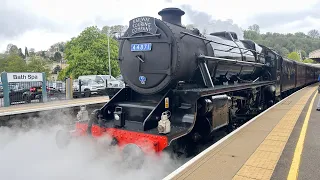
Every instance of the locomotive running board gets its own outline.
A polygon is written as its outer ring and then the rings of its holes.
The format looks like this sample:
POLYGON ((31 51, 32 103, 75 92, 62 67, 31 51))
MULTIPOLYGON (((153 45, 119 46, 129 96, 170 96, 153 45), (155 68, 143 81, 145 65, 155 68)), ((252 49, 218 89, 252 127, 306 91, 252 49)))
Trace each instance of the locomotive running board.
POLYGON ((203 60, 216 61, 218 63, 222 63, 220 62, 227 64, 238 64, 244 66, 249 66, 260 67, 267 66, 267 65, 260 63, 250 62, 246 61, 242 61, 230 59, 215 57, 208 56, 202 55, 200 55, 196 58, 199 60, 203 60))
POLYGON ((191 97, 191 99, 197 99, 201 97, 208 96, 216 95, 224 93, 232 92, 242 90, 253 88, 255 88, 263 86, 272 85, 276 84, 276 81, 261 81, 263 82, 248 83, 244 83, 233 85, 226 85, 228 86, 223 85, 219 85, 212 88, 208 88, 190 89, 174 90, 173 92, 176 94, 178 94, 186 96, 191 97))

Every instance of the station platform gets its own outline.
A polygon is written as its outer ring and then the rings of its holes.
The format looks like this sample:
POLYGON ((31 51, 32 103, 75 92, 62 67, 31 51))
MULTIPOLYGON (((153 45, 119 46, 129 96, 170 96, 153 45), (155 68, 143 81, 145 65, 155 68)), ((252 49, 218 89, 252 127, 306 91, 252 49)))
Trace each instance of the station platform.
POLYGON ((56 101, 52 101, 44 103, 37 103, 18 105, 13 105, 9 107, 1 107, 0 110, 0 117, 3 116, 13 115, 20 114, 36 112, 43 111, 59 109, 73 107, 78 106, 95 104, 104 103, 108 102, 109 98, 108 96, 98 96, 100 97, 95 97, 83 98, 67 100, 56 101))
POLYGON ((163 179, 166 180, 232 180, 282 179, 298 180, 303 179, 313 180, 320 179, 320 172, 318 169, 320 166, 320 111, 316 111, 318 102, 320 97, 317 90, 318 85, 320 84, 316 83, 300 90, 284 99, 223 138, 190 160, 182 166, 163 179))

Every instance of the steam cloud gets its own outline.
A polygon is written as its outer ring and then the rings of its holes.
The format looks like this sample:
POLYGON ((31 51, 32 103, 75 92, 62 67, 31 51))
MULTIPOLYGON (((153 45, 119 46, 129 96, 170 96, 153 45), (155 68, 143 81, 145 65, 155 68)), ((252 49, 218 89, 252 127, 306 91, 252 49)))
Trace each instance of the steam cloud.
POLYGON ((243 39, 243 31, 238 25, 234 24, 232 20, 230 19, 225 21, 219 20, 214 20, 211 15, 207 14, 207 13, 194 10, 188 5, 182 5, 182 9, 186 12, 185 16, 186 16, 191 20, 192 24, 202 32, 203 32, 205 29, 207 34, 214 33, 212 32, 226 31, 230 31, 235 32, 238 36, 239 39, 243 39))
MULTIPOLYGON (((55 142, 55 134, 58 129, 62 129, 60 125, 51 126, 52 124, 40 123, 47 120, 50 121, 57 119, 65 118, 67 113, 59 115, 52 113, 53 116, 47 113, 46 116, 41 116, 37 118, 31 117, 23 120, 31 120, 34 128, 30 129, 18 127, 0 127, 0 179, 21 180, 65 180, 94 179, 98 180, 103 179, 123 180, 128 179, 150 180, 154 179, 156 180, 164 178, 168 174, 180 166, 183 163, 175 161, 164 155, 160 158, 151 156, 147 158, 142 168, 138 170, 137 169, 127 168, 121 160, 119 152, 115 147, 108 151, 102 142, 107 139, 101 139, 99 144, 88 138, 81 138, 76 140, 72 140, 70 145, 65 149, 58 149, 55 142)), ((20 120, 16 120, 15 126, 21 126, 20 120)), ((69 124, 69 121, 64 124, 69 124)))

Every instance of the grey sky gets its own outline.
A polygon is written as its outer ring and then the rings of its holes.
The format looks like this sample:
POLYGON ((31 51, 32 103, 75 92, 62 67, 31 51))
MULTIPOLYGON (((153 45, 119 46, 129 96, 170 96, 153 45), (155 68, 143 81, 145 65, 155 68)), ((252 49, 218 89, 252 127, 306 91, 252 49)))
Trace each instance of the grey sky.
POLYGON ((18 0, 0 0, 0 52, 4 51, 8 43, 12 43, 17 45, 22 48, 26 46, 38 50, 44 50, 48 49, 50 45, 60 41, 66 41, 79 34, 86 26, 96 25, 101 28, 104 25, 113 25, 120 24, 127 25, 129 20, 135 17, 146 15, 160 18, 157 13, 163 8, 168 7, 178 7, 182 9, 186 12, 185 16, 182 18, 183 24, 195 24, 200 28, 205 27, 210 31, 231 30, 241 34, 240 28, 245 29, 250 25, 257 23, 261 28, 261 32, 267 31, 284 33, 301 31, 306 33, 311 29, 316 29, 320 30, 320 0, 301 0, 297 1, 287 0, 271 0, 258 2, 253 0, 188 0, 153 0, 152 3, 148 0, 131 1, 129 0, 94 0, 87 1, 69 0, 26 0, 22 1, 18 0))
POLYGON ((27 12, 21 11, 14 9, 7 8, 4 6, 0 6, 0 34, 3 38, 10 39, 8 38, 13 38, 24 33, 29 30, 35 30, 33 29, 43 28, 47 29, 51 31, 57 31, 59 28, 59 24, 56 23, 50 20, 34 14, 27 12))
POLYGON ((254 17, 249 18, 248 20, 258 24, 261 28, 265 28, 272 27, 286 23, 301 21, 305 21, 303 23, 299 23, 299 26, 313 26, 305 20, 309 17, 317 19, 320 19, 320 2, 319 2, 309 9, 304 9, 296 11, 288 12, 278 12, 266 13, 260 14, 254 17))

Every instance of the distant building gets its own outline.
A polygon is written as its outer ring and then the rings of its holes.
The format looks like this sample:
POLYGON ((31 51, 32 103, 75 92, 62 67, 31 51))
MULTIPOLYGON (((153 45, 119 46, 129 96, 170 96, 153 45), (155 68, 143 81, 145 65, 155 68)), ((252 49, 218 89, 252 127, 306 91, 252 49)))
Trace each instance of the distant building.
POLYGON ((314 60, 320 63, 320 49, 313 51, 309 53, 309 58, 314 60))

